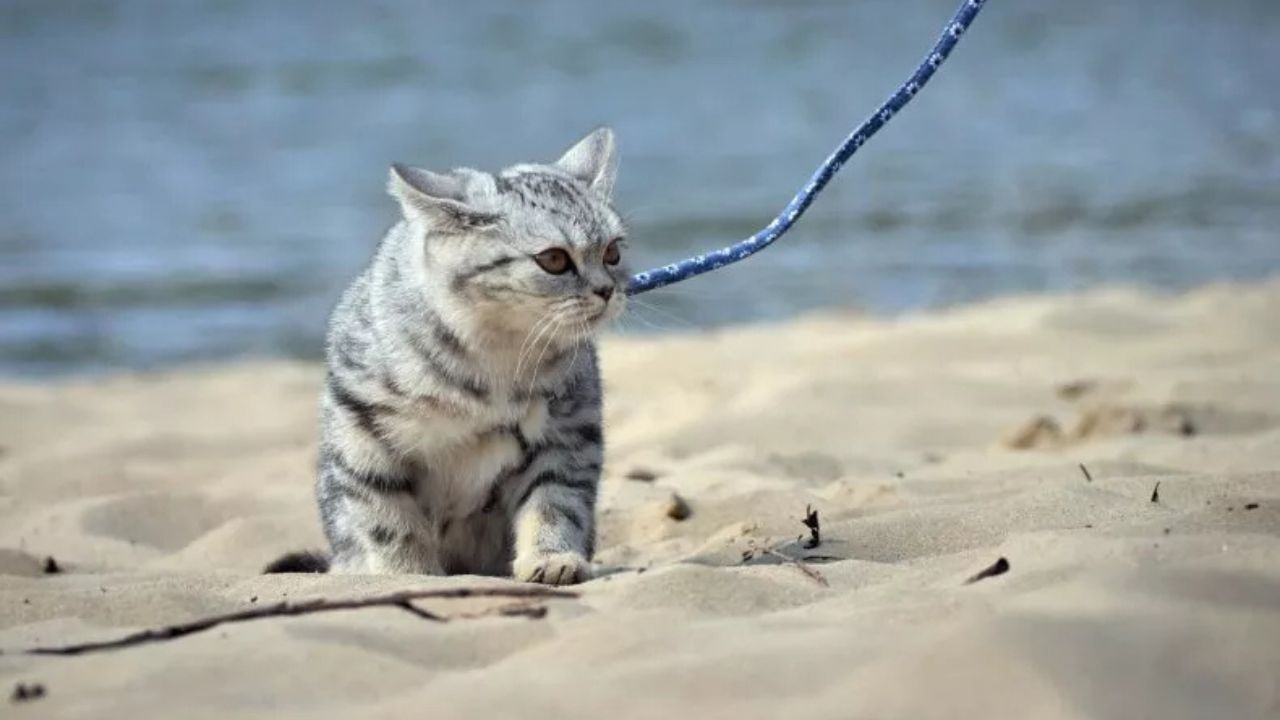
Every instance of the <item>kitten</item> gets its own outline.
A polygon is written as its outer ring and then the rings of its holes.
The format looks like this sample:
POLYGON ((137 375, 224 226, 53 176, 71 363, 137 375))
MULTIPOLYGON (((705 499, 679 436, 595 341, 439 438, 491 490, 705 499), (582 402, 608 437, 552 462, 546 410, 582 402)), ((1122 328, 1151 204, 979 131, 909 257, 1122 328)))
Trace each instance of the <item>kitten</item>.
POLYGON ((317 499, 332 555, 294 554, 276 561, 267 571, 513 575, 517 580, 553 584, 577 583, 589 577, 595 537, 594 511, 602 464, 601 387, 593 336, 623 311, 628 273, 622 259, 624 225, 610 203, 617 161, 612 131, 603 127, 586 136, 552 164, 520 164, 493 175, 465 168, 442 174, 395 164, 387 187, 400 206, 403 218, 386 234, 371 263, 345 292, 331 317, 327 341, 327 377, 323 394, 317 499))

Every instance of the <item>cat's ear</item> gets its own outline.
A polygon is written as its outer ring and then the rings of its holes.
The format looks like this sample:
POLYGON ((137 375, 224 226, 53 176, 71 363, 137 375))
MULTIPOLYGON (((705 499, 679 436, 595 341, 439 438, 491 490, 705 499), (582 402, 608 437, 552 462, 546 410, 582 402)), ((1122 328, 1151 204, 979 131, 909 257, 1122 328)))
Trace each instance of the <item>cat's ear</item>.
POLYGON ((617 169, 617 156, 613 131, 607 127, 602 127, 593 131, 573 146, 557 161, 555 165, 607 197, 611 196, 617 169))
POLYGON ((457 231, 482 228, 494 224, 498 217, 475 209, 466 203, 466 189, 463 178, 456 174, 445 175, 401 164, 393 164, 389 170, 388 193, 398 201, 406 219, 419 218, 428 219, 436 228, 457 231))

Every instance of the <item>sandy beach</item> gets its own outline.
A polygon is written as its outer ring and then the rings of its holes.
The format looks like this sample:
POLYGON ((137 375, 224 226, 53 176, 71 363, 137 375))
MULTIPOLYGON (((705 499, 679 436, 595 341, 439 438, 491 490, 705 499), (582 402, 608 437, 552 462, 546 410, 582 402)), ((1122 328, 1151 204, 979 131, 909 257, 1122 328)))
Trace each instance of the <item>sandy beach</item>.
POLYGON ((1243 285, 1211 285, 1177 296, 1121 288, 1060 297, 1017 297, 890 321, 846 313, 809 316, 794 322, 647 338, 609 337, 603 346, 609 449, 600 511, 602 576, 560 599, 427 599, 418 604, 447 623, 388 606, 224 624, 180 638, 64 657, 25 655, 26 649, 112 639, 130 632, 288 601, 365 597, 394 590, 514 587, 494 578, 262 576, 259 568, 283 551, 322 545, 311 490, 318 364, 256 363, 37 384, 5 383, 0 388, 0 712, 5 718, 397 718, 401 717, 708 718, 1280 718, 1280 281, 1243 285), (820 539, 802 523, 809 507, 818 513, 820 539))

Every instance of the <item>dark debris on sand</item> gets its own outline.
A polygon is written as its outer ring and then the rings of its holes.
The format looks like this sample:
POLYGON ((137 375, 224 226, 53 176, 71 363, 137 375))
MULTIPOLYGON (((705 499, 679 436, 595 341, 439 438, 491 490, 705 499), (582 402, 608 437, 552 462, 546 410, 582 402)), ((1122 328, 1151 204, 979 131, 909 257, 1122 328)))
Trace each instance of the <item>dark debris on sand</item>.
POLYGON ((40 683, 22 683, 20 682, 15 685, 10 697, 11 702, 17 703, 33 701, 43 698, 46 694, 45 686, 40 683))
POLYGON ((801 522, 809 531, 809 537, 803 543, 803 548, 807 550, 817 548, 821 543, 821 536, 820 523, 818 511, 810 506, 806 506, 805 517, 801 522))
POLYGON ((1010 568, 1010 562, 1004 557, 1000 557, 990 566, 980 571, 966 580, 964 584, 972 584, 990 578, 999 576, 1008 572, 1010 568))
POLYGON ((654 482, 659 476, 657 472, 648 468, 642 467, 636 467, 627 472, 624 476, 625 479, 640 482, 654 482))

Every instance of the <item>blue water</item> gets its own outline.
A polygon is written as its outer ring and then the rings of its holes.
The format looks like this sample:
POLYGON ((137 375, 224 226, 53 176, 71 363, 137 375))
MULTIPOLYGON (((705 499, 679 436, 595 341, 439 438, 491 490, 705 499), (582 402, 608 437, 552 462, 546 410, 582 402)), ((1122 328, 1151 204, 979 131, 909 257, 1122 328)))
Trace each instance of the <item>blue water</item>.
MULTIPOLYGON (((519 160, 549 159, 597 123, 614 125, 623 155, 618 191, 639 265, 656 264, 746 236, 771 218, 832 147, 912 69, 953 9, 953 0, 434 3, 217 0, 190 2, 0 0, 0 375, 51 375, 242 357, 318 355, 326 312, 395 215, 382 189, 389 162, 493 168, 519 160)), ((747 263, 647 296, 627 325, 636 332, 782 318, 824 305, 897 313, 1015 292, 1069 290, 1115 281, 1178 288, 1209 280, 1254 278, 1280 272, 1280 6, 1274 0, 992 1, 928 90, 856 156, 787 239, 747 263)))

